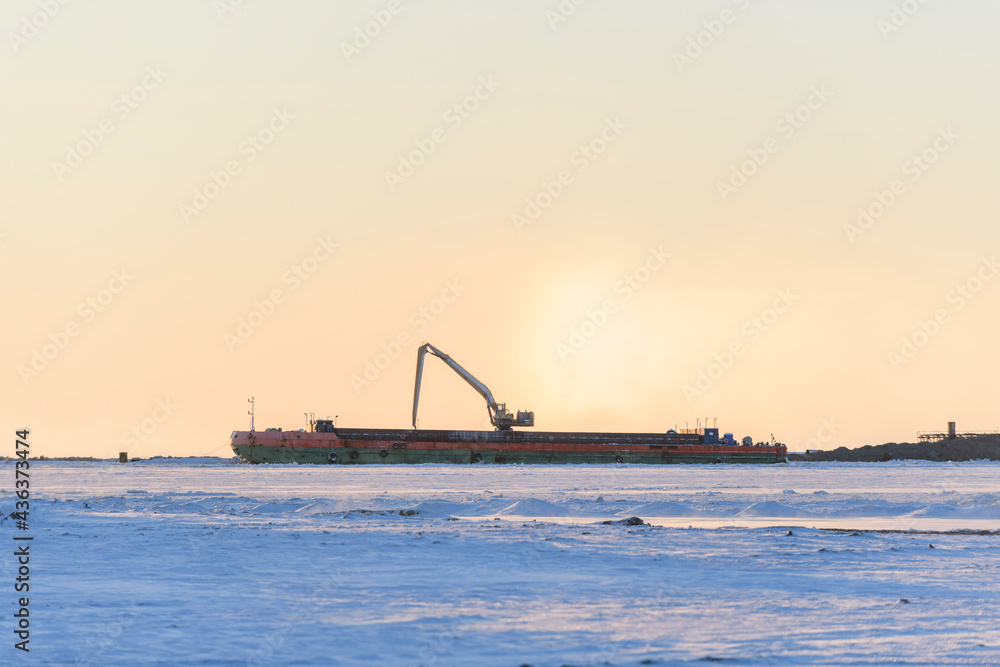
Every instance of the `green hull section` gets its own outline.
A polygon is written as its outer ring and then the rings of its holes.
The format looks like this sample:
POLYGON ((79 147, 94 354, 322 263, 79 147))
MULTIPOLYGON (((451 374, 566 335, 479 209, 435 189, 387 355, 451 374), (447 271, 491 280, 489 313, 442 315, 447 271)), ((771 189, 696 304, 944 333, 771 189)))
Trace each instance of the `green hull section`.
POLYGON ((249 463, 288 463, 334 465, 447 463, 452 464, 488 463, 507 464, 596 464, 619 463, 650 464, 692 464, 731 463, 752 464, 785 463, 786 457, 763 451, 759 448, 746 447, 747 452, 715 454, 677 450, 637 453, 535 452, 418 449, 414 448, 384 450, 385 456, 381 455, 379 449, 369 448, 269 447, 265 446, 233 445, 234 452, 242 460, 249 463))

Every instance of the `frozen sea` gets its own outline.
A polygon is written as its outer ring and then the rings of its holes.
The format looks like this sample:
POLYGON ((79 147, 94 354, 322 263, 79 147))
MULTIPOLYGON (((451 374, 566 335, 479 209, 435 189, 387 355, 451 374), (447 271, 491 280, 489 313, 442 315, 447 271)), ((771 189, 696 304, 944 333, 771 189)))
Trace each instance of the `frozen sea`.
POLYGON ((997 665, 1000 656, 1000 463, 803 463, 769 466, 494 466, 484 465, 358 466, 239 465, 219 458, 129 463, 32 462, 30 531, 14 528, 13 463, 0 463, 0 513, 2 520, 0 665, 340 665, 542 667, 609 665, 997 665), (31 534, 31 654, 14 650, 13 534, 31 534), (641 517, 643 526, 621 522, 627 517, 641 517))

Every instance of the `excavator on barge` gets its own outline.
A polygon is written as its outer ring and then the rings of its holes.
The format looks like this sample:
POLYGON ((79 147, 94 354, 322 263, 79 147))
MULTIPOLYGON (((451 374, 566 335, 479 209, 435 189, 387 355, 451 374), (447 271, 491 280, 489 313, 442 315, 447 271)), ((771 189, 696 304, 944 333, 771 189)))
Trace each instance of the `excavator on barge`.
POLYGON ((489 388, 450 356, 428 342, 417 350, 411 429, 341 428, 328 419, 310 421, 311 430, 286 431, 272 427, 261 433, 254 430, 231 432, 231 447, 241 460, 252 463, 376 464, 401 463, 560 463, 632 463, 655 464, 692 463, 781 463, 787 461, 787 448, 779 443, 753 445, 748 437, 741 446, 728 434, 720 439, 718 428, 705 428, 696 432, 635 433, 518 431, 515 427, 535 427, 534 411, 509 412, 505 403, 497 402, 489 388), (439 430, 417 429, 417 417, 424 362, 427 352, 439 358, 479 393, 485 400, 493 431, 439 430))

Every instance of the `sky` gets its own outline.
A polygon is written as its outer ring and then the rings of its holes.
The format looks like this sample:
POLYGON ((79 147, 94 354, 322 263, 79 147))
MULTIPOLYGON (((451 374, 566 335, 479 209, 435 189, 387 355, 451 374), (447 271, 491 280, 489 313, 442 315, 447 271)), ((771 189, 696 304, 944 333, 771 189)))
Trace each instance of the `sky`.
MULTIPOLYGON (((709 422, 725 432, 784 442, 794 451, 914 440, 920 430, 1000 430, 996 399, 1000 393, 997 162, 1000 145, 1000 45, 994 37, 1000 6, 986 1, 797 0, 465 2, 439 0, 358 2, 195 0, 157 3, 10 1, 0 11, 0 273, 3 429, 31 428, 34 454, 53 456, 227 455, 230 432, 250 427, 248 398, 254 397, 255 427, 304 428, 308 412, 350 427, 409 428, 417 347, 430 341, 475 374, 510 410, 533 410, 538 430, 661 431, 709 422)), ((420 428, 489 429, 484 400, 438 359, 427 360, 418 415, 420 428)))

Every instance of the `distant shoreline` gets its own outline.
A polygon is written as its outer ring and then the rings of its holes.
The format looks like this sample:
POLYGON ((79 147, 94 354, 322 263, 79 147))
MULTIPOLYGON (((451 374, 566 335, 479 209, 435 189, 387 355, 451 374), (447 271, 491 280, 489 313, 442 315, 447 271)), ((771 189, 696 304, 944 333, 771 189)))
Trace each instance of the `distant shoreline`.
POLYGON ((824 461, 861 462, 875 462, 897 460, 955 461, 986 460, 1000 461, 1000 435, 983 435, 978 437, 949 439, 934 442, 906 443, 889 443, 873 446, 869 445, 852 449, 841 447, 833 450, 815 451, 804 453, 788 453, 789 461, 815 462, 824 461))

